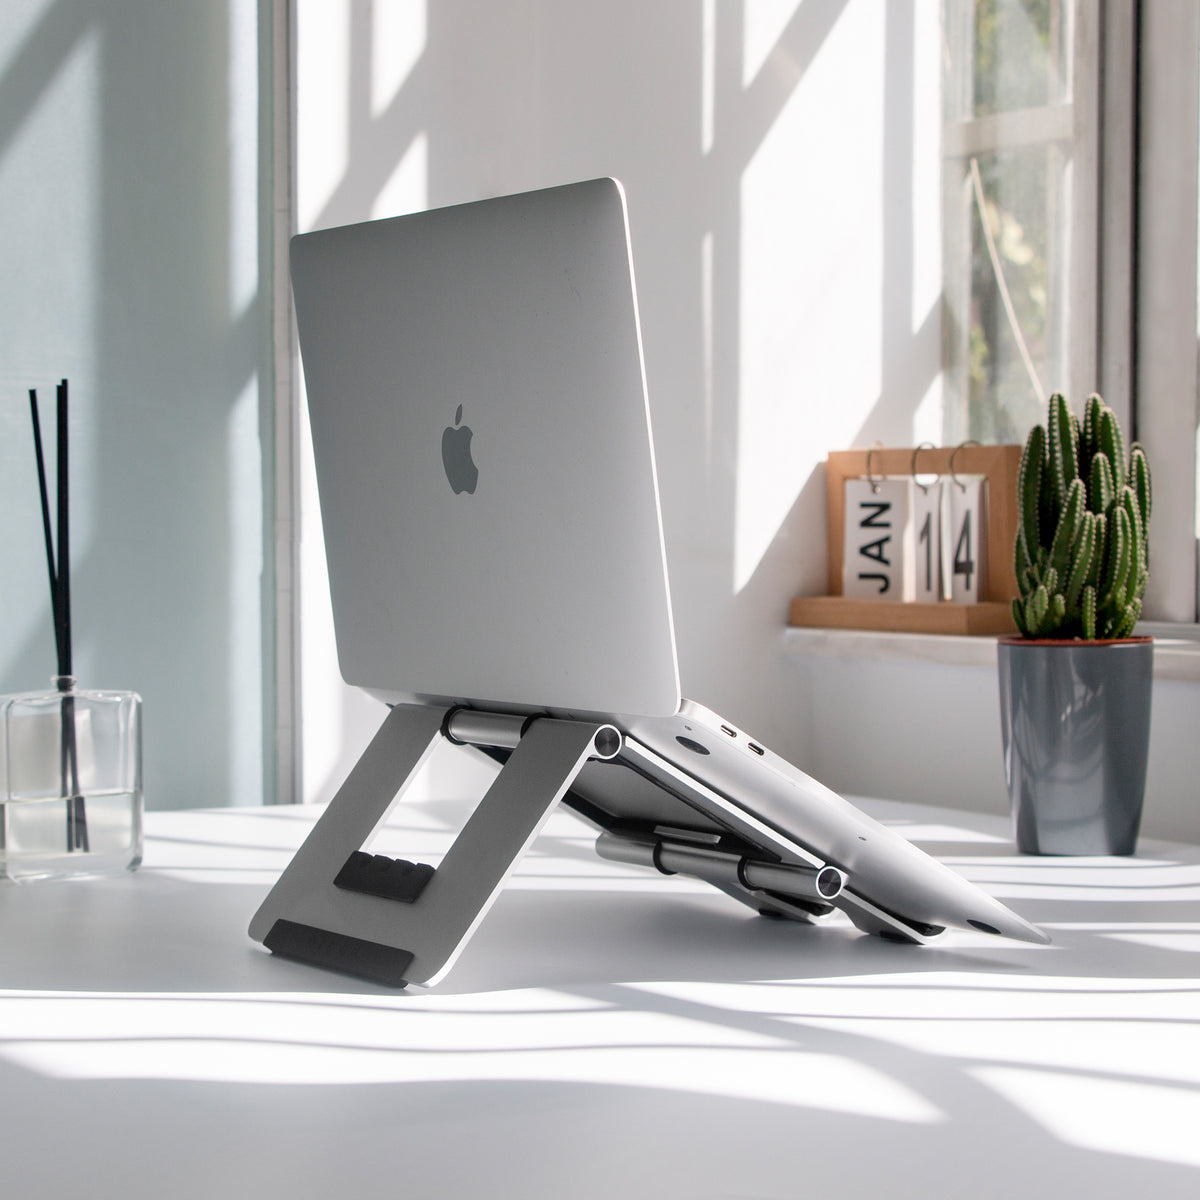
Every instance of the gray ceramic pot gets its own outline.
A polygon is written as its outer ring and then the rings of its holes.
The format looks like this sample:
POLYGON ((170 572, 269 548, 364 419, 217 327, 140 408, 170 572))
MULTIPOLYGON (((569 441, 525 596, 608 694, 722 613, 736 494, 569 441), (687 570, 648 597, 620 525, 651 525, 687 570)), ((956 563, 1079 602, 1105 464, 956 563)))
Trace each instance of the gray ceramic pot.
POLYGON ((1004 763, 1018 849, 1024 853, 1064 855, 1125 855, 1134 853, 1143 804, 1150 726, 1153 645, 1151 637, 1104 642, 1028 640, 1014 636, 999 639, 998 660, 1004 763))

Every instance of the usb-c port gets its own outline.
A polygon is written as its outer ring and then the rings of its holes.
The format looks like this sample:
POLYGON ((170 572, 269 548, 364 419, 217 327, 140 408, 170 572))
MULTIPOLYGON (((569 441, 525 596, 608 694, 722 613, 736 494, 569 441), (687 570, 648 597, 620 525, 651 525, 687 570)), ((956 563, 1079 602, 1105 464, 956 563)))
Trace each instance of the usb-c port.
POLYGON ((731 737, 736 737, 736 731, 732 728, 727 725, 722 724, 721 728, 724 733, 731 737))
POLYGON ((765 752, 763 748, 755 743, 749 741, 748 745, 750 750, 759 756, 763 756, 765 752))

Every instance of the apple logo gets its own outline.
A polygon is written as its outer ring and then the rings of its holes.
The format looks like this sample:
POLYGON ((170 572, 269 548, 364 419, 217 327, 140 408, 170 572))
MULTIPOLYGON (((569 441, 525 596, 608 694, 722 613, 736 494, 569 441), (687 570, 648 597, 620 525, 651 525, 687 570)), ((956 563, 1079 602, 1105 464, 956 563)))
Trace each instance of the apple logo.
POLYGON ((461 424, 463 409, 461 403, 457 408, 454 426, 446 426, 442 436, 442 458, 447 478, 455 494, 463 493, 474 494, 478 479, 478 469, 472 457, 471 445, 472 429, 461 424))

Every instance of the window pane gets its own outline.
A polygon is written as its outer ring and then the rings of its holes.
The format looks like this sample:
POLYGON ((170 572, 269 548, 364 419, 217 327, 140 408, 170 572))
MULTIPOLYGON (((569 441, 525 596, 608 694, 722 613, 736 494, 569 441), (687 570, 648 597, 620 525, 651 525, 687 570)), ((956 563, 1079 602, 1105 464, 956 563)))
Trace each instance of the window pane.
POLYGON ((946 156, 944 160, 945 380, 945 439, 1016 443, 1043 414, 1047 395, 1054 390, 1069 391, 1066 339, 1070 268, 1068 225, 1072 196, 1072 52, 1075 8, 1073 0, 944 0, 946 156))
POLYGON ((1065 313, 1063 195, 1067 184, 1064 157, 1056 147, 1041 146, 982 156, 977 159, 978 182, 969 163, 965 182, 971 207, 969 328, 967 338, 967 436, 986 442, 1021 441, 1030 426, 1042 417, 1046 396, 1053 390, 1065 390, 1067 369, 1063 332, 1065 313), (988 230, 984 229, 980 210, 987 214, 988 230))
POLYGON ((980 0, 974 6, 973 68, 973 114, 977 116, 1064 102, 1069 99, 1069 0, 980 0))

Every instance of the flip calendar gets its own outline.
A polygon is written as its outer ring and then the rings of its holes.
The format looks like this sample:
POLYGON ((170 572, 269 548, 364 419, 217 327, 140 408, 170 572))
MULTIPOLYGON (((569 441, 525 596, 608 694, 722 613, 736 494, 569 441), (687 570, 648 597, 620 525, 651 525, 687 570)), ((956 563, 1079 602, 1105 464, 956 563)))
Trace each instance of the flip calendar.
POLYGON ((956 604, 976 604, 985 596, 987 591, 987 543, 986 528, 987 479, 982 476, 957 476, 943 486, 946 495, 943 561, 949 583, 949 599, 956 604))
POLYGON ((910 478, 859 478, 845 480, 844 596, 895 602, 911 601, 914 596, 913 523, 913 484, 910 478))
POLYGON ((944 524, 943 485, 940 480, 930 485, 913 484, 913 499, 914 601, 926 603, 937 603, 945 597, 945 582, 948 578, 943 561, 944 524))

